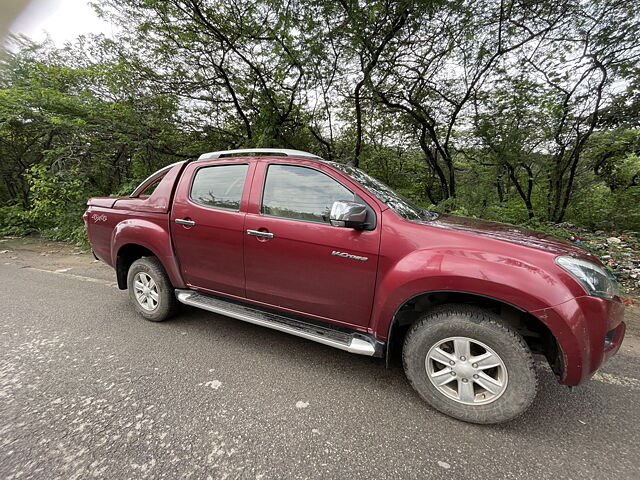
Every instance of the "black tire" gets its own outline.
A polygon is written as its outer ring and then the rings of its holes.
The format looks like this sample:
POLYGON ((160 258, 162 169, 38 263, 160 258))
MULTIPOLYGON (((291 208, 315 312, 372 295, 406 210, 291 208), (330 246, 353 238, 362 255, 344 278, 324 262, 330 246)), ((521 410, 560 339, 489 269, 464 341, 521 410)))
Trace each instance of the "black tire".
MULTIPOLYGON (((403 349, 403 364, 406 375, 412 386, 426 402, 441 412, 458 419, 471 423, 490 424, 507 422, 520 415, 530 407, 537 393, 537 377, 531 352, 520 334, 494 313, 476 307, 464 305, 443 305, 431 310, 413 324, 406 336, 403 349), (500 358, 504 367, 484 371, 500 376, 504 381, 501 391, 490 403, 467 404, 446 394, 447 388, 437 387, 432 382, 426 366, 427 356, 431 348, 452 337, 469 338, 473 348, 479 348, 478 341, 487 346, 500 358)), ((457 367, 447 366, 431 367, 434 378, 442 370, 442 379, 448 379, 448 373, 454 377, 452 389, 460 398, 462 389, 460 381, 469 382, 467 373, 450 373, 456 368, 469 368, 469 363, 460 362, 457 367)), ((486 400, 476 400, 493 396, 472 380, 473 402, 486 400)), ((453 345, 452 341, 442 344, 443 348, 453 345)), ((436 361, 428 365, 441 365, 436 361)))
POLYGON ((149 321, 158 322, 166 320, 176 313, 178 306, 178 302, 175 296, 173 287, 160 261, 155 257, 143 257, 133 262, 128 271, 127 280, 129 295, 132 302, 139 314, 149 321), (152 279, 156 286, 157 300, 153 308, 145 308, 142 303, 138 299, 136 293, 136 278, 139 274, 145 278, 147 276, 152 279))

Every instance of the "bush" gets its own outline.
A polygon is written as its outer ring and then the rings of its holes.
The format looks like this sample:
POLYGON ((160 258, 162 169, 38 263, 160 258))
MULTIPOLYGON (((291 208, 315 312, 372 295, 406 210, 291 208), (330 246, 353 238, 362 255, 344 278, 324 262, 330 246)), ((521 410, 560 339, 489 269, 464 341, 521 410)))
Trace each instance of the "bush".
POLYGON ((23 236, 35 231, 35 227, 32 224, 28 212, 18 205, 12 205, 8 206, 0 206, 0 236, 23 236))
POLYGON ((79 225, 74 225, 70 224, 59 227, 55 227, 42 230, 40 232, 43 238, 55 241, 69 241, 79 246, 89 248, 89 242, 86 233, 85 225, 82 223, 79 225))
POLYGON ((633 231, 640 231, 640 186, 633 186, 623 190, 612 192, 605 185, 601 184, 590 189, 588 193, 578 196, 572 204, 568 212, 567 219, 573 223, 593 230, 620 231, 628 230, 633 231))
POLYGON ((53 172, 44 165, 40 164, 31 168, 27 175, 30 185, 31 207, 27 214, 31 223, 39 230, 43 237, 53 240, 62 241, 69 241, 82 245, 88 245, 82 216, 86 206, 86 200, 90 194, 78 169, 71 169, 59 172, 53 172))

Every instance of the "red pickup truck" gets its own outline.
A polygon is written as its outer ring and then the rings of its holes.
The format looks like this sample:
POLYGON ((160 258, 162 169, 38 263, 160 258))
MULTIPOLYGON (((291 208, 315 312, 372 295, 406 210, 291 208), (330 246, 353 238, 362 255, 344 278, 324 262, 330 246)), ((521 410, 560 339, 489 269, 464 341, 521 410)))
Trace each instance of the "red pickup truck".
POLYGON ((169 165, 149 177, 128 197, 91 198, 84 216, 94 255, 115 268, 119 289, 127 289, 137 311, 151 322, 168 319, 182 303, 298 336, 353 353, 390 359, 391 352, 401 348, 405 374, 420 396, 438 410, 462 420, 479 423, 505 422, 529 408, 538 389, 533 354, 544 356, 561 383, 572 386, 587 380, 604 361, 618 350, 624 336, 623 308, 616 282, 595 256, 553 237, 509 225, 430 212, 413 204, 358 168, 324 160, 309 153, 291 150, 255 149, 207 153, 196 160, 169 165))

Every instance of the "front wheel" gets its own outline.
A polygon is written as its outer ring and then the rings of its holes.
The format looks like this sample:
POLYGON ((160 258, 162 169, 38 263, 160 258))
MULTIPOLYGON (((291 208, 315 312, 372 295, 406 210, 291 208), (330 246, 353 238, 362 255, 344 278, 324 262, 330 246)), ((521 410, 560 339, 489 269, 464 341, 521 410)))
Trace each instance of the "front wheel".
POLYGON ((433 407, 448 415, 468 422, 486 424, 506 422, 522 414, 533 402, 537 389, 537 379, 531 352, 520 334, 495 314, 475 307, 462 305, 446 305, 432 310, 415 323, 407 334, 403 350, 403 361, 405 372, 414 389, 433 407))
POLYGON ((177 303, 171 283, 160 261, 155 257, 143 257, 133 262, 128 272, 127 281, 130 299, 138 312, 148 320, 156 322, 163 321, 171 317, 177 309, 177 303))

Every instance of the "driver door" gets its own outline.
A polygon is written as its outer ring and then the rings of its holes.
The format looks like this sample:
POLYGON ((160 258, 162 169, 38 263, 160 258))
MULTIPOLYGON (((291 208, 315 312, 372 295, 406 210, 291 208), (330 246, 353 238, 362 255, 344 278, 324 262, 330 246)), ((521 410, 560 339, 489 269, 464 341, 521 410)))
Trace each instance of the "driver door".
POLYGON ((262 184, 257 211, 248 211, 245 221, 244 252, 247 298, 291 311, 354 327, 368 327, 371 312, 375 285, 380 237, 380 222, 371 230, 358 230, 331 226, 329 222, 329 213, 334 202, 340 200, 365 202, 351 190, 327 173, 308 165, 273 163, 261 163, 261 174, 257 172, 254 186, 262 184), (250 232, 262 232, 261 236, 250 232))

